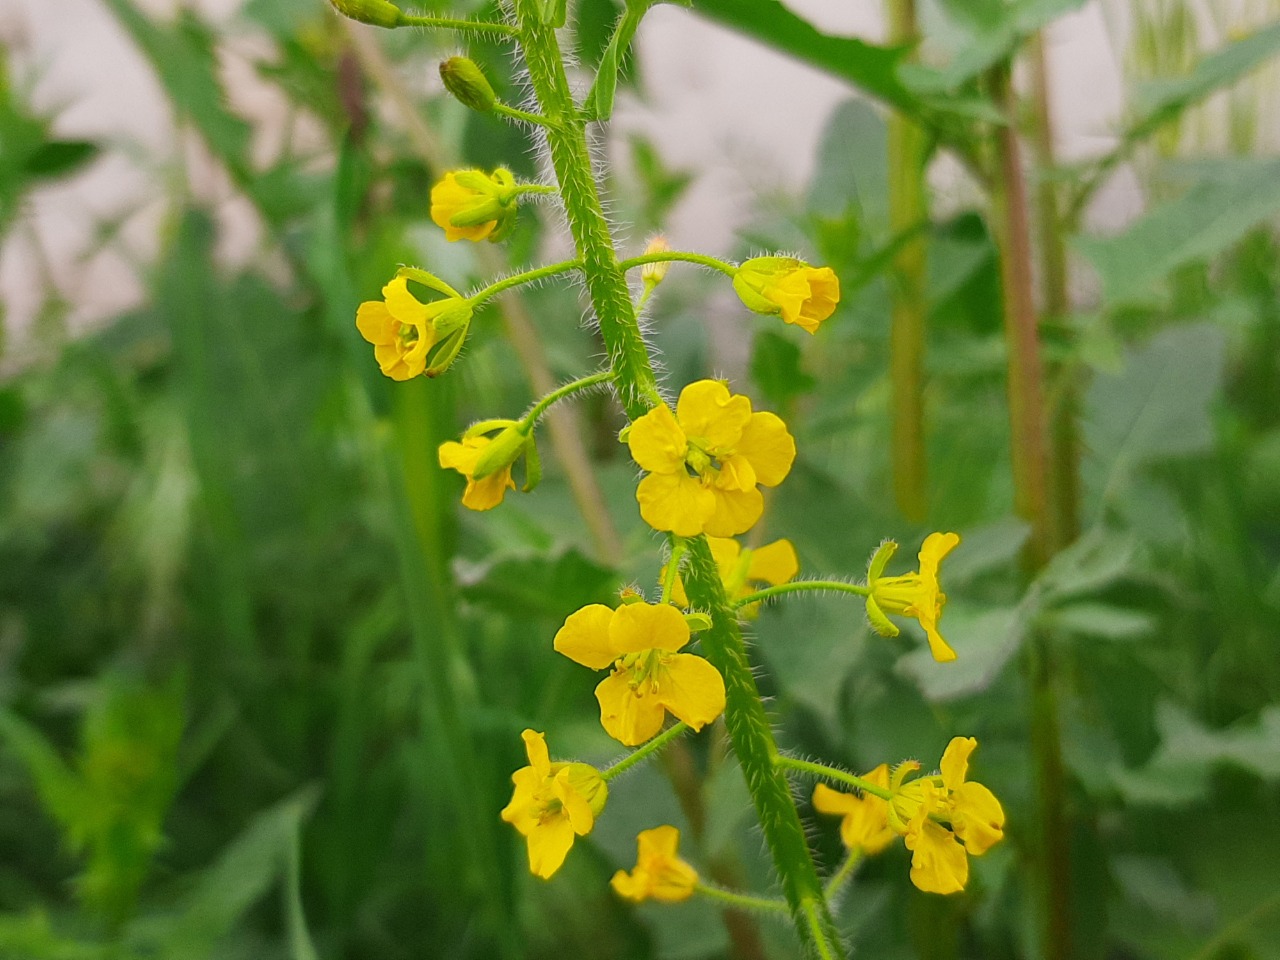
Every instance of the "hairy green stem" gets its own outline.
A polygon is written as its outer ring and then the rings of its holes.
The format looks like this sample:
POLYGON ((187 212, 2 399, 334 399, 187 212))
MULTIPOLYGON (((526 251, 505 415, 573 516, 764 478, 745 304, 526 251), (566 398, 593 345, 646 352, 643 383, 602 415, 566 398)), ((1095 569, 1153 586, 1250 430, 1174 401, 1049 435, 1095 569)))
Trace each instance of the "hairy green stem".
MULTIPOLYGON (((549 123, 545 131, 551 161, 560 185, 562 200, 623 408, 632 421, 662 401, 648 349, 640 332, 626 280, 604 216, 585 135, 585 123, 573 102, 556 34, 541 20, 538 0, 515 0, 514 8, 532 88, 549 123)), ((838 933, 822 898, 823 891, 785 775, 772 762, 778 751, 753 675, 734 610, 728 600, 705 536, 687 541, 689 559, 682 581, 693 605, 709 614, 713 624, 701 637, 703 655, 719 670, 726 684, 725 720, 799 935, 823 957, 843 957, 838 933)))
MULTIPOLYGON (((927 234, 918 228, 928 217, 925 177, 928 147, 925 128, 898 110, 888 119, 889 219, 894 235, 911 234, 896 250, 892 264, 892 317, 890 341, 893 482, 896 502, 904 517, 916 524, 923 521, 927 511, 926 457, 923 403, 927 267, 927 234)), ((908 46, 917 40, 915 0, 888 0, 890 44, 908 46)))
POLYGON ((708 267, 719 271, 732 278, 736 276, 738 268, 731 263, 712 256, 683 251, 664 251, 644 254, 621 261, 620 266, 625 272, 646 264, 665 262, 688 262, 708 267))
POLYGON ((614 378, 612 371, 605 371, 581 378, 564 385, 548 393, 537 402, 523 418, 523 422, 531 426, 554 404, 567 397, 598 385, 611 382, 614 378))
POLYGON ((468 297, 468 301, 474 306, 478 305, 504 291, 525 284, 580 268, 581 264, 577 259, 552 264, 508 276, 485 287, 468 297))
POLYGON ((412 26, 469 31, 482 34, 494 34, 510 37, 515 35, 516 31, 511 27, 505 24, 483 21, 402 14, 398 26, 412 26))
POLYGON ((691 728, 682 721, 675 724, 628 755, 600 772, 602 779, 609 781, 639 763, 654 755, 691 728))
POLYGON ((542 116, 524 111, 501 102, 494 102, 491 107, 494 113, 514 119, 542 126, 548 125, 546 119, 542 116))
POLYGON ((870 595, 871 591, 869 587, 840 581, 795 581, 769 587, 732 601, 733 607, 738 608, 772 597, 792 593, 812 591, 817 592, 835 591, 852 594, 862 597, 870 595))
POLYGON ((779 755, 775 761, 778 767, 808 773, 822 778, 841 782, 887 801, 893 798, 892 792, 861 777, 830 766, 787 756, 779 755))
POLYGON ((853 847, 849 851, 841 867, 828 879, 824 888, 824 895, 829 903, 839 894, 845 883, 852 875, 863 857, 861 847, 853 847))
POLYGON ((709 899, 713 899, 731 908, 749 912, 779 912, 785 914, 790 910, 785 900, 738 893, 716 886, 699 882, 695 888, 696 893, 709 899))

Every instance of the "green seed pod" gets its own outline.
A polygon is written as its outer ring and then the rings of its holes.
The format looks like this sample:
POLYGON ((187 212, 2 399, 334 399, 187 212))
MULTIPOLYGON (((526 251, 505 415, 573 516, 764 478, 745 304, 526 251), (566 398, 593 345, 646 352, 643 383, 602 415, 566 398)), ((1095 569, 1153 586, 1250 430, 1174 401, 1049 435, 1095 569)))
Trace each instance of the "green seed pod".
POLYGON ((445 88, 460 102, 472 109, 481 112, 491 112, 497 99, 495 92, 478 65, 470 59, 462 56, 455 56, 441 63, 439 70, 445 88))
POLYGON ((359 22, 385 28, 393 28, 401 25, 404 16, 401 10, 386 0, 330 0, 331 4, 338 13, 359 22))

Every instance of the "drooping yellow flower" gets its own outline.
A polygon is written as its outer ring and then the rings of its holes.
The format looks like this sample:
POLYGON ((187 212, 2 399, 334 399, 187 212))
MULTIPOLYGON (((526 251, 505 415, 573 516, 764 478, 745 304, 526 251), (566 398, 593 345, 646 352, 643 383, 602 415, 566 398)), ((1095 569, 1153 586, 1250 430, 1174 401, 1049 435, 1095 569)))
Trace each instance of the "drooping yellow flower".
POLYGON ((968 856, 980 856, 1002 839, 1005 816, 999 801, 985 785, 967 780, 968 759, 977 745, 976 739, 957 737, 951 740, 943 754, 940 775, 926 776, 903 782, 907 775, 919 769, 915 762, 904 763, 894 772, 890 786, 893 796, 889 809, 889 824, 904 837, 905 845, 913 851, 911 880, 922 891, 946 894, 962 891, 968 880, 968 856))
POLYGON ((637 838, 638 854, 636 867, 630 872, 617 870, 610 883, 617 894, 627 900, 638 903, 650 899, 666 902, 680 902, 692 896, 699 879, 695 869, 677 856, 679 832, 674 826, 666 825, 640 832, 637 838))
POLYGON ((544 879, 551 877, 561 866, 576 837, 589 833, 607 801, 607 787, 598 770, 585 763, 551 762, 543 734, 527 728, 522 734, 530 765, 516 771, 512 776, 514 791, 511 801, 501 813, 502 819, 515 827, 526 839, 531 872, 544 879))
POLYGON ((598 604, 589 605, 570 615, 554 638, 554 649, 580 664, 596 670, 612 667, 612 672, 595 687, 603 726, 608 734, 629 747, 644 743, 660 731, 668 712, 697 730, 716 719, 725 709, 725 686, 719 671, 702 657, 677 652, 690 641, 690 629, 680 611, 672 605, 636 602, 614 609, 598 604))
MULTIPOLYGON (((869 794, 858 796, 838 791, 820 783, 814 788, 813 801, 814 809, 823 814, 842 816, 841 837, 846 848, 861 850, 866 856, 875 855, 884 849, 893 841, 895 834, 889 823, 889 803, 882 798, 869 794)), ((862 777, 868 781, 887 790, 890 782, 888 765, 882 764, 862 777)))
POLYGON ((811 334, 833 313, 840 299, 839 280, 830 267, 815 268, 798 259, 789 257, 759 257, 747 260, 738 269, 733 281, 734 288, 746 306, 755 312, 767 314, 780 314, 786 323, 799 326, 811 334))
POLYGON ((499 167, 490 175, 478 170, 450 171, 432 188, 430 214, 433 221, 445 231, 446 238, 449 242, 465 239, 473 241, 502 239, 514 222, 518 192, 512 173, 499 167))
POLYGON ((900 630, 886 617, 886 613, 916 618, 926 632, 931 652, 937 662, 955 661, 956 654, 939 633, 938 625, 946 598, 937 579, 940 561, 961 542, 957 533, 934 533, 926 538, 919 553, 920 571, 896 577, 882 577, 884 569, 898 547, 894 541, 885 541, 875 553, 869 566, 867 584, 871 591, 866 600, 867 615, 874 629, 883 636, 897 636, 900 630))
POLYGON ((383 374, 397 381, 407 380, 426 372, 429 355, 437 344, 443 344, 441 353, 447 348, 447 339, 465 336, 465 328, 471 317, 471 306, 454 290, 442 287, 447 297, 424 304, 409 291, 406 276, 400 274, 383 287, 383 301, 365 301, 358 307, 356 323, 361 336, 375 346, 375 357, 383 374))
POLYGON ((528 457, 527 481, 523 489, 527 492, 537 484, 540 473, 534 439, 528 427, 523 423, 501 420, 483 422, 464 434, 460 442, 449 441, 439 446, 438 457, 441 468, 456 470, 468 479, 462 499, 463 505, 478 512, 490 509, 503 502, 506 490, 516 488, 512 475, 513 466, 523 455, 528 457), (485 435, 494 430, 500 431, 493 436, 485 435))
MULTIPOLYGON (((794 547, 788 539, 782 539, 758 548, 745 548, 732 538, 708 537, 708 544, 715 560, 728 598, 732 601, 746 596, 765 586, 776 586, 791 580, 799 572, 799 563, 794 547)), ((688 607, 688 600, 681 580, 678 574, 673 585, 671 596, 678 605, 688 607)), ((750 619, 758 615, 759 603, 753 603, 739 608, 738 615, 750 619)))
POLYGON ((747 531, 763 513, 763 498, 756 485, 776 486, 787 476, 795 456, 795 443, 782 420, 770 412, 752 412, 749 398, 731 394, 723 382, 703 379, 683 388, 674 413, 663 403, 633 422, 626 435, 633 459, 647 472, 636 492, 642 517, 656 529, 687 537, 703 533, 719 537, 729 537, 747 531))

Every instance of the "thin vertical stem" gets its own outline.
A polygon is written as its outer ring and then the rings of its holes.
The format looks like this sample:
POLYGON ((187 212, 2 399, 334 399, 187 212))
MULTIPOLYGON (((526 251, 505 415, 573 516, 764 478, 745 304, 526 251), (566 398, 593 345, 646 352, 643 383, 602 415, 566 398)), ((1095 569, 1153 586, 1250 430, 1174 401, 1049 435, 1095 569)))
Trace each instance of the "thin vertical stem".
MULTIPOLYGON (((926 460, 923 404, 927 266, 927 238, 918 227, 928 216, 925 177, 927 154, 926 131, 900 112, 893 112, 888 120, 888 179, 890 224, 894 237, 910 233, 912 237, 900 246, 892 261, 892 320, 890 341, 892 400, 892 456, 895 499, 902 514, 913 522, 923 522, 927 511, 926 460)), ((917 35, 915 0, 888 0, 889 38, 893 45, 912 44, 917 35)))
MULTIPOLYGON (((1017 511, 1032 524, 1032 536, 1024 560, 1029 574, 1040 569, 1055 549, 1044 435, 1046 420, 1043 396, 1037 313, 1035 308, 1028 203, 1016 123, 1018 114, 1010 80, 1010 66, 1005 64, 991 70, 992 93, 1009 122, 997 132, 999 175, 993 186, 993 204, 999 236, 1007 350, 1013 470, 1017 511)), ((1062 758, 1057 693, 1053 682, 1052 649, 1044 636, 1036 636, 1026 649, 1025 663, 1030 686, 1030 738, 1036 777, 1041 832, 1038 841, 1040 865, 1043 950, 1047 960, 1068 960, 1071 955, 1071 903, 1068 825, 1064 805, 1065 772, 1062 758)), ((1056 193, 1052 198, 1056 223, 1056 193)))

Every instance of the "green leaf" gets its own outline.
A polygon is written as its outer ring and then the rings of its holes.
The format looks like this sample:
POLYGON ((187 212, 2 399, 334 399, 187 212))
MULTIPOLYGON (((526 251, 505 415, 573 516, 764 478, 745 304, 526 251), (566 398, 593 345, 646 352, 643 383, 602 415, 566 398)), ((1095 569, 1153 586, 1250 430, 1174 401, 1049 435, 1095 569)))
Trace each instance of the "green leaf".
POLYGON ((95 142, 79 140, 52 140, 46 142, 27 159, 26 166, 27 171, 32 177, 40 179, 51 179, 73 175, 89 164, 101 154, 101 147, 95 142))
POLYGON ((571 549, 556 557, 503 558, 485 569, 462 588, 463 596, 470 600, 490 605, 511 615, 524 618, 541 616, 556 620, 587 604, 605 602, 611 599, 617 584, 615 572, 592 562, 576 550, 571 549))
POLYGON ((1079 602, 1065 605, 1048 612, 1044 618, 1054 630, 1082 636, 1116 640, 1133 640, 1152 635, 1157 627, 1157 619, 1150 614, 1105 603, 1091 602, 1079 602))
POLYGON ((1215 436, 1210 407, 1219 394, 1224 371, 1225 336, 1222 330, 1206 323, 1168 329, 1129 354, 1123 370, 1114 375, 1097 374, 1086 396, 1084 418, 1085 448, 1091 452, 1085 466, 1086 481, 1108 501, 1125 489, 1135 471, 1153 459, 1190 455, 1209 448, 1215 436))
MULTIPOLYGON (((1134 100, 1142 117, 1135 130, 1145 130, 1175 116, 1193 103, 1202 99, 1222 87, 1230 85, 1280 51, 1280 23, 1276 23, 1228 44, 1202 59, 1187 76, 1151 81, 1135 85, 1134 100)), ((1129 133, 1126 138, 1141 134, 1129 133)))
POLYGON ((1105 296, 1112 305, 1152 299, 1156 284, 1175 268, 1191 262, 1209 260, 1243 238, 1251 229, 1280 212, 1280 158, 1219 160, 1199 167, 1203 175, 1185 194, 1150 211, 1120 234, 1109 238, 1081 237, 1075 241, 1098 271, 1105 296))
POLYGON ((801 368, 801 349, 791 340, 777 332, 763 330, 755 336, 750 363, 750 376, 772 408, 777 409, 785 407, 791 400, 813 389, 816 381, 801 368))
POLYGON ((864 92, 895 106, 913 112, 921 110, 921 103, 898 78, 897 70, 907 50, 880 47, 852 38, 834 37, 821 33, 807 21, 793 13, 777 0, 694 0, 694 11, 830 73, 856 86, 864 92))
POLYGON ((14 752, 26 767, 34 782, 41 801, 48 813, 61 823, 66 823, 73 817, 83 795, 82 785, 79 778, 62 760, 55 749, 37 729, 7 710, 0 710, 0 742, 14 752))

